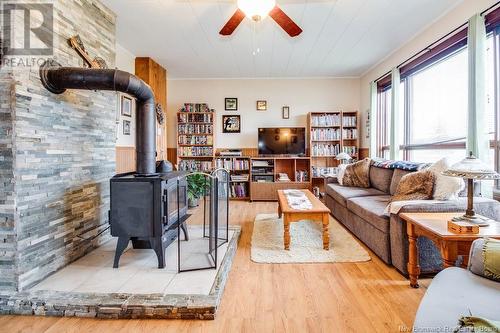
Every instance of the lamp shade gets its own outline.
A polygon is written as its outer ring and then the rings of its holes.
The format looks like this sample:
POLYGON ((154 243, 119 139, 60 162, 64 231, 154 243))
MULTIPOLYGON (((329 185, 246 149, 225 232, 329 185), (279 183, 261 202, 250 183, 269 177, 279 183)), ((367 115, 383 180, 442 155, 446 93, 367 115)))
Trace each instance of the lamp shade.
POLYGON ((344 152, 341 153, 336 156, 337 161, 338 160, 346 160, 348 161, 352 159, 352 157, 348 154, 344 152))
POLYGON ((443 175, 468 179, 489 180, 500 179, 500 175, 480 160, 475 157, 471 154, 470 156, 463 160, 453 165, 442 173, 443 175))

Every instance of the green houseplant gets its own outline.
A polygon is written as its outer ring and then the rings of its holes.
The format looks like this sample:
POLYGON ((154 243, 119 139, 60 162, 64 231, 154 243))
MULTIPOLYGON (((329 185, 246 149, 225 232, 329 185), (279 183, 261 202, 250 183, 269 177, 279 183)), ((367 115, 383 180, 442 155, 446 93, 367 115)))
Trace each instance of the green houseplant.
POLYGON ((199 199, 203 196, 210 185, 209 179, 205 176, 201 174, 193 174, 187 176, 188 190, 188 205, 190 208, 197 207, 199 203, 199 199))

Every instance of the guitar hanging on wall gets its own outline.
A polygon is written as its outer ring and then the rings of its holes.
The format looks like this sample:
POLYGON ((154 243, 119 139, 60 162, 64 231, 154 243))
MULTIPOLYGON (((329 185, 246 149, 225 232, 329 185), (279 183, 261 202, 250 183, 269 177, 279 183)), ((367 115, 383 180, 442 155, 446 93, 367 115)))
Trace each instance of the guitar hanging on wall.
POLYGON ((79 35, 77 35, 68 39, 69 44, 82 58, 89 68, 98 69, 107 69, 108 67, 104 59, 100 57, 96 57, 92 59, 85 49, 84 45, 79 35))

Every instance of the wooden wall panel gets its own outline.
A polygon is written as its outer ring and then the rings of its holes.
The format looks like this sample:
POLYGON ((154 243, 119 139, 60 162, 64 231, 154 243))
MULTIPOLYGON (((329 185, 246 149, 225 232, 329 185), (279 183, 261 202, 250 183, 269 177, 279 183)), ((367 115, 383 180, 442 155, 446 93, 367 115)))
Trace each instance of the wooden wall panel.
POLYGON ((138 57, 135 61, 136 75, 150 85, 153 90, 155 97, 155 102, 161 105, 164 113, 165 122, 162 126, 157 122, 157 126, 156 130, 157 134, 156 140, 157 152, 157 160, 164 160, 168 159, 167 144, 167 124, 166 120, 167 102, 167 72, 163 67, 150 58, 146 57, 138 57))
POLYGON ((131 172, 135 171, 136 167, 136 152, 135 147, 116 147, 116 173, 122 173, 131 172))
POLYGON ((368 157, 369 157, 369 148, 361 148, 359 149, 360 155, 360 160, 365 158, 368 157))

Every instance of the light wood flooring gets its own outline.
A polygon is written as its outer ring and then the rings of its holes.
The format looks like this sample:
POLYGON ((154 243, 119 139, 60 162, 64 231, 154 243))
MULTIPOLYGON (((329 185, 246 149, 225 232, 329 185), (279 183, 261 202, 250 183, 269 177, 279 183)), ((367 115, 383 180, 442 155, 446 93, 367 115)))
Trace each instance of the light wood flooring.
POLYGON ((250 259, 250 247, 254 216, 259 213, 277 212, 277 203, 270 203, 231 202, 231 224, 241 224, 242 232, 237 253, 217 317, 215 321, 123 320, 100 320, 90 319, 0 316, 0 332, 49 332, 53 333, 72 332, 149 332, 153 333, 166 332, 378 332, 409 332, 419 303, 430 281, 421 281, 421 288, 417 290, 409 287, 409 282, 394 269, 386 265, 371 252, 372 261, 365 263, 304 264, 286 264, 274 265, 253 263, 250 259))

